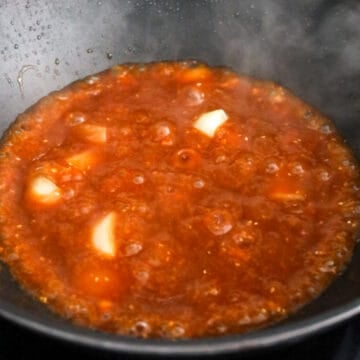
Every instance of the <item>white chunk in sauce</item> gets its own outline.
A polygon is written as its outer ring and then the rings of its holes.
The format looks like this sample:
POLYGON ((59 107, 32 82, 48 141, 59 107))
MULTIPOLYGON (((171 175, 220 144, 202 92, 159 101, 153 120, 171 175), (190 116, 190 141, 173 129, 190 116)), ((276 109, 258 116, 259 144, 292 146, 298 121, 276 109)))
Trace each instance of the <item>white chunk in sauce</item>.
POLYGON ((115 236, 116 212, 110 212, 97 223, 94 227, 92 231, 92 243, 95 249, 102 254, 112 257, 116 256, 115 236))
POLYGON ((48 204, 52 204, 58 201, 61 197, 61 191, 59 187, 53 182, 44 176, 40 175, 32 180, 29 187, 28 191, 30 196, 36 201, 40 203, 48 204))
POLYGON ((228 119, 228 116, 225 111, 221 109, 217 109, 200 115, 194 124, 194 127, 201 132, 211 138, 214 136, 218 128, 224 124, 228 119))

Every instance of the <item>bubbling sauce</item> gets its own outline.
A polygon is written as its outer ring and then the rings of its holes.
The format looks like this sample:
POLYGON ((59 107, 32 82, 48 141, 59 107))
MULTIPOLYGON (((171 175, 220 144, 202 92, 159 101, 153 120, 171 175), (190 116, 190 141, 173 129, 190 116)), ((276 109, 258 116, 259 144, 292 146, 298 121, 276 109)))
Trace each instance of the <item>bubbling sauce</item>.
POLYGON ((46 97, 18 118, 3 137, 0 152, 0 205, 1 256, 23 288, 56 312, 77 324, 115 333, 145 337, 190 338, 245 332, 281 320, 320 294, 350 260, 360 222, 359 167, 330 121, 279 85, 239 75, 226 68, 212 68, 200 63, 188 61, 154 63, 143 65, 120 65, 75 83, 46 97))

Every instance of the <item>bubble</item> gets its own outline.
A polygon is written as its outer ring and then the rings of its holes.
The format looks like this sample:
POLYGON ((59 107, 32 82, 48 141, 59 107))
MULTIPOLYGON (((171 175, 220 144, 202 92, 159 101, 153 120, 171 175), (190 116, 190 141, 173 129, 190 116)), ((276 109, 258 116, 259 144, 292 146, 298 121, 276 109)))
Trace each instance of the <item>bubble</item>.
POLYGON ((345 167, 349 168, 353 168, 355 167, 351 161, 349 160, 343 160, 341 164, 345 167))
POLYGON ((132 328, 132 332, 135 333, 133 334, 139 336, 144 337, 148 336, 151 331, 151 328, 148 322, 144 321, 137 321, 132 328))
POLYGON ((212 234, 216 236, 220 236, 225 234, 231 231, 233 227, 233 220, 231 214, 227 210, 223 209, 216 209, 209 212, 205 215, 204 220, 205 225, 212 234))
POLYGON ((265 170, 267 174, 268 173, 271 174, 275 173, 279 170, 279 166, 274 162, 272 162, 267 165, 265 170))
POLYGON ((84 123, 86 120, 86 118, 84 114, 79 112, 73 112, 75 113, 70 113, 67 118, 67 122, 68 122, 70 126, 75 126, 84 123))
POLYGON ((196 88, 192 88, 188 93, 187 100, 187 104, 191 106, 194 106, 199 105, 202 103, 203 103, 205 96, 203 92, 196 88))
POLYGON ((132 181, 133 181, 134 184, 139 185, 143 184, 145 182, 145 178, 141 175, 138 175, 134 177, 132 181))
POLYGON ((89 48, 85 51, 90 54, 93 53, 93 49, 91 48, 89 48))
POLYGON ((169 135, 171 132, 170 128, 166 125, 160 125, 157 129, 157 134, 159 138, 163 138, 169 135))
POLYGON ((137 208, 137 209, 140 213, 145 214, 149 212, 149 208, 147 204, 143 203, 140 203, 137 208))
POLYGON ((198 179, 194 181, 193 186, 198 189, 200 189, 204 188, 205 184, 204 180, 200 179, 198 179))
POLYGON ((275 89, 272 89, 269 94, 271 101, 271 102, 276 103, 282 103, 284 101, 285 97, 285 95, 283 89, 279 88, 275 89))
POLYGON ((185 328, 180 325, 176 325, 169 329, 169 334, 171 337, 176 338, 182 337, 185 333, 185 328))
POLYGON ((160 142, 161 145, 166 146, 170 146, 174 145, 176 140, 175 136, 176 130, 174 125, 168 122, 159 122, 155 124, 154 123, 152 130, 152 137, 153 141, 160 142))
POLYGON ((190 169, 197 168, 201 160, 200 154, 196 151, 192 149, 188 148, 185 148, 180 150, 175 154, 174 159, 175 166, 180 167, 178 168, 190 169))
POLYGON ((121 128, 120 127, 119 131, 122 136, 130 136, 132 133, 132 129, 129 127, 125 126, 121 128))
POLYGON ((106 55, 107 59, 111 60, 113 58, 113 54, 111 52, 107 52, 106 55))
POLYGON ((68 200, 68 199, 72 198, 75 194, 75 193, 74 189, 70 189, 66 190, 63 194, 64 199, 68 200))
POLYGON ((147 70, 147 68, 146 64, 141 64, 140 62, 137 67, 138 71, 143 72, 147 70))
POLYGON ((107 311, 106 311, 101 314, 101 318, 103 321, 107 321, 111 319, 111 313, 107 311))
POLYGON ((64 94, 60 94, 56 95, 56 98, 62 101, 64 101, 68 100, 69 96, 68 98, 68 95, 64 94))
POLYGON ((128 245, 127 245, 125 249, 125 256, 133 256, 139 253, 143 250, 143 248, 142 244, 138 243, 132 243, 128 245))
POLYGON ((227 330, 227 326, 223 324, 218 324, 216 328, 217 332, 221 334, 226 332, 227 330))
POLYGON ((217 164, 226 162, 228 159, 228 157, 224 155, 220 155, 216 157, 215 162, 217 164))
POLYGON ((296 175, 300 175, 304 173, 304 170, 301 164, 295 164, 292 169, 292 173, 296 175))
POLYGON ((321 177, 319 178, 323 181, 328 181, 330 179, 330 175, 329 174, 327 171, 322 171, 319 176, 321 177))
POLYGON ((218 288, 214 287, 212 288, 208 291, 208 295, 209 294, 213 296, 217 296, 220 292, 218 288))
POLYGON ((250 317, 247 315, 243 316, 239 321, 238 319, 238 325, 247 325, 251 323, 252 322, 250 317))
POLYGON ((320 132, 324 134, 328 134, 332 133, 332 129, 330 125, 326 124, 322 125, 321 124, 319 131, 320 129, 320 132))
POLYGON ((90 85, 92 85, 96 83, 99 79, 99 77, 97 76, 89 76, 91 77, 86 78, 85 82, 90 85))
POLYGON ((251 321, 254 325, 255 324, 261 323, 267 320, 268 318, 268 317, 264 312, 260 312, 259 314, 253 317, 252 317, 251 321))
POLYGON ((56 64, 54 65, 59 65, 60 63, 60 62, 59 58, 56 58, 54 62, 56 64))
POLYGON ((143 284, 145 284, 148 280, 150 276, 148 271, 142 270, 140 271, 138 271, 134 272, 134 274, 135 278, 143 284))
POLYGON ((237 245, 245 246, 254 243, 255 239, 255 238, 254 234, 250 231, 244 230, 242 230, 234 234, 232 238, 237 245))
POLYGON ((334 273, 335 271, 336 270, 334 261, 330 260, 331 261, 327 261, 322 267, 321 266, 319 270, 324 273, 328 273, 329 272, 334 273))
POLYGON ((17 45, 16 43, 14 46, 14 49, 18 49, 19 47, 18 43, 17 45))

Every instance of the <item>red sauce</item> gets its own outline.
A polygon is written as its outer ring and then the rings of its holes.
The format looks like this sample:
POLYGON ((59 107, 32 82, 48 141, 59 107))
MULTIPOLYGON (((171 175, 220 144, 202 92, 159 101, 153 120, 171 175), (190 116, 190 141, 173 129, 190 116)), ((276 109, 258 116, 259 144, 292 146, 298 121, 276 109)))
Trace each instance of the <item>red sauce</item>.
POLYGON ((56 312, 78 324, 116 333, 147 337, 186 338, 243 332, 278 321, 316 297, 344 267, 351 256, 357 234, 360 209, 358 165, 330 122, 319 113, 278 85, 241 76, 223 68, 212 68, 193 62, 171 62, 143 65, 122 65, 75 83, 46 97, 17 119, 4 136, 0 150, 0 182, 1 256, 25 289, 56 312))

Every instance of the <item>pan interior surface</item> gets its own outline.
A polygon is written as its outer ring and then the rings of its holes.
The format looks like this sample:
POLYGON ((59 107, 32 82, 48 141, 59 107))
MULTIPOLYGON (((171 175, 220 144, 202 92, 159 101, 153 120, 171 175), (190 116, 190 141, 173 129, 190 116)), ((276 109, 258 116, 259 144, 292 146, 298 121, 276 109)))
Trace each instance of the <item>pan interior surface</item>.
MULTIPOLYGON (((358 158, 360 157, 360 129, 359 125, 360 105, 360 50, 358 45, 360 38, 360 4, 356 1, 342 1, 308 0, 300 2, 276 1, 179 1, 76 1, 65 0, 59 3, 43 1, 25 3, 0 1, 0 58, 2 62, 0 77, 0 97, 3 101, 0 110, 0 132, 4 131, 17 115, 43 96, 77 79, 119 63, 185 59, 196 59, 214 65, 228 65, 238 72, 265 79, 273 80, 288 88, 332 119, 358 158)), ((282 323, 267 329, 239 336, 178 342, 140 340, 114 336, 74 327, 51 313, 42 305, 34 301, 18 287, 4 266, 0 273, 0 314, 32 329, 66 340, 110 350, 150 354, 209 354, 260 349, 299 339, 330 327, 360 312, 360 250, 357 249, 347 271, 319 298, 282 323)))

